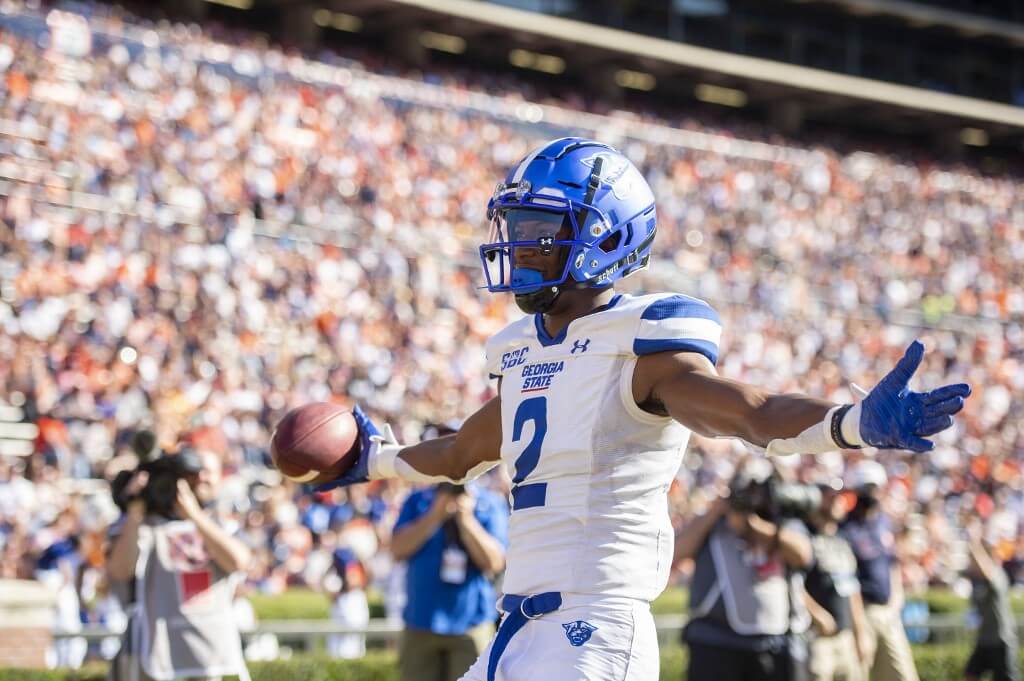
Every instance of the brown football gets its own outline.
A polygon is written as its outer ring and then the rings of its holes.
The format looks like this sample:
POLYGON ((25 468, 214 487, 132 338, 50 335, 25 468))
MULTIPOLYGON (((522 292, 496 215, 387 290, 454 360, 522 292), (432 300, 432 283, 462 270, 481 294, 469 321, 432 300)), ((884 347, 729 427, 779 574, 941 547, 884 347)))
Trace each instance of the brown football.
POLYGON ((278 423, 271 440, 271 456, 275 466, 287 478, 296 482, 318 484, 331 481, 348 471, 358 458, 359 450, 359 435, 357 423, 349 410, 335 403, 322 402, 304 405, 291 411, 278 423))

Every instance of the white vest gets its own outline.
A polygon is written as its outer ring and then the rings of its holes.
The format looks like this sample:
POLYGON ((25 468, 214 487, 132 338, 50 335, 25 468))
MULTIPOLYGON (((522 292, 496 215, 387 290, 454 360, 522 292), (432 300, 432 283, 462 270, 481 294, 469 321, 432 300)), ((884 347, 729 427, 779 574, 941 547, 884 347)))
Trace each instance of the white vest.
POLYGON ((668 513, 666 494, 681 462, 690 431, 673 420, 642 411, 632 399, 632 379, 638 355, 667 351, 694 351, 716 360, 721 328, 716 314, 705 302, 684 296, 661 294, 637 297, 619 295, 606 307, 573 321, 559 338, 548 338, 539 314, 518 320, 494 336, 486 346, 490 373, 501 378, 502 439, 501 458, 513 480, 507 569, 503 585, 506 593, 524 595, 552 591, 653 600, 666 586, 672 558, 674 535, 668 513))

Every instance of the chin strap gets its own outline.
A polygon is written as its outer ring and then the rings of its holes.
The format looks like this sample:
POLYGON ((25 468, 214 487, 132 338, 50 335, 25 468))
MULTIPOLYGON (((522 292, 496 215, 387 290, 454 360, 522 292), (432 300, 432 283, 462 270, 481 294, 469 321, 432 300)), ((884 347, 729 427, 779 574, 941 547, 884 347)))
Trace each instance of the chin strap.
POLYGON ((561 286, 552 286, 550 287, 544 287, 539 290, 526 294, 519 294, 515 295, 515 300, 517 305, 524 313, 531 314, 543 314, 549 311, 557 300, 561 292, 561 286))

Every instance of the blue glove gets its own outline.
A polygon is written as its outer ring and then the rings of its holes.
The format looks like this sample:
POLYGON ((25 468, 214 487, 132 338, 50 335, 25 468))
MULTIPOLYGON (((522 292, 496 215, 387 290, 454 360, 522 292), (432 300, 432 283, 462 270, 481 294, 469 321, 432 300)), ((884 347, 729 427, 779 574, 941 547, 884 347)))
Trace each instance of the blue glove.
POLYGON ((965 383, 947 385, 932 391, 922 393, 910 391, 907 383, 920 365, 925 347, 916 339, 908 348, 896 367, 880 381, 862 402, 859 432, 864 443, 878 448, 903 449, 919 452, 931 451, 936 445, 925 438, 948 428, 954 423, 952 416, 963 408, 965 398, 971 394, 971 387, 965 383))
POLYGON ((314 491, 319 492, 327 491, 338 487, 361 483, 369 481, 369 460, 371 449, 375 443, 373 437, 382 438, 381 430, 374 424, 358 405, 352 408, 352 413, 357 423, 359 435, 359 456, 356 462, 345 474, 334 480, 315 487, 314 491))

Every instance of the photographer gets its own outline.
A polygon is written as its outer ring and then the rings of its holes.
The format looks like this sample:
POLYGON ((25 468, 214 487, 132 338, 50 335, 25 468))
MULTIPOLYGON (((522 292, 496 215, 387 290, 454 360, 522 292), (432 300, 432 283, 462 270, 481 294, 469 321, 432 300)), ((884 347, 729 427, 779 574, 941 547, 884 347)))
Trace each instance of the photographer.
POLYGON ((220 527, 203 506, 214 502, 220 477, 220 463, 216 456, 187 449, 172 455, 156 449, 154 435, 145 432, 138 435, 132 445, 143 462, 136 471, 120 474, 112 486, 115 500, 125 513, 110 532, 112 541, 107 560, 108 577, 131 613, 121 648, 110 669, 111 681, 165 681, 182 678, 210 678, 233 674, 247 680, 240 638, 232 607, 235 590, 249 561, 249 550, 220 527))
POLYGON ((806 602, 816 634, 811 645, 810 669, 814 681, 859 681, 864 678, 863 662, 868 650, 867 624, 858 581, 856 559, 848 542, 839 535, 839 523, 847 516, 844 498, 839 493, 843 484, 838 480, 824 481, 818 485, 822 495, 821 506, 808 518, 813 555, 813 564, 805 578, 806 602))
POLYGON ((977 681, 989 672, 993 681, 1019 681, 1021 677, 1016 661, 1019 649, 1017 632, 1009 599, 1009 580, 993 542, 984 539, 981 523, 976 521, 967 527, 969 560, 967 574, 971 582, 971 604, 980 619, 975 647, 968 661, 963 678, 967 681, 977 681))
POLYGON ((707 513, 687 523, 676 538, 676 560, 695 559, 690 598, 691 617, 683 636, 690 649, 688 678, 722 681, 800 681, 807 676, 807 649, 804 637, 809 621, 801 599, 802 587, 799 573, 811 563, 811 547, 804 524, 790 515, 809 510, 816 500, 810 490, 781 484, 771 473, 766 461, 760 460, 753 463, 766 465, 768 470, 751 466, 732 480, 729 499, 717 499, 707 513))
POLYGON ((499 495, 482 488, 442 483, 436 486, 413 492, 403 504, 392 538, 391 550, 396 560, 408 560, 407 583, 407 602, 403 615, 406 627, 400 646, 399 655, 402 681, 456 681, 466 672, 486 646, 494 631, 496 593, 489 579, 503 570, 508 518, 508 505, 499 495))

